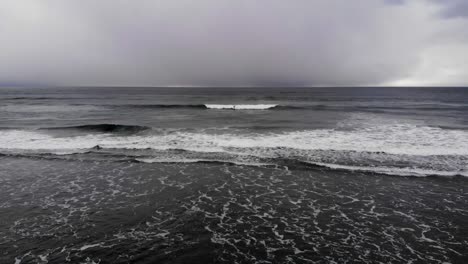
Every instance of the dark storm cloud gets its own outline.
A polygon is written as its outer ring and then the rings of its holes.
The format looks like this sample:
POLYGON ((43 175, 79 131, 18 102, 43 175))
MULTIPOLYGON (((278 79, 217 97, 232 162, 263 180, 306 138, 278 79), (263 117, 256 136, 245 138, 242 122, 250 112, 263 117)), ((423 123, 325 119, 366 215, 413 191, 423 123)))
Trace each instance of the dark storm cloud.
POLYGON ((438 4, 441 6, 440 14, 444 17, 447 18, 468 18, 468 1, 466 0, 430 0, 438 4))
POLYGON ((343 0, 289 1, 278 0, 260 1, 232 0, 112 1, 108 0, 96 1, 87 0, 73 1, 47 0, 40 1, 28 0, 21 1, 7 0, 0 11, 0 81, 68 85, 215 85, 230 86, 253 85, 350 85, 385 84, 410 78, 422 61, 422 51, 428 47, 432 32, 448 32, 444 27, 439 27, 437 20, 432 14, 437 5, 417 0, 405 3, 395 0, 365 0, 347 1, 343 0))

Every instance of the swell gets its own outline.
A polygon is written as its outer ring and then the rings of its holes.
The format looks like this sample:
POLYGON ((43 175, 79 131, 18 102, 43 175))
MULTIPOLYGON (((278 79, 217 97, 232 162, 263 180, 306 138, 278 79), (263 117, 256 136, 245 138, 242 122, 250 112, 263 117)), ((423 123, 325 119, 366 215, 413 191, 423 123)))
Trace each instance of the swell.
POLYGON ((125 105, 123 106, 133 108, 152 109, 178 109, 176 108, 185 109, 207 109, 205 105, 203 104, 133 104, 131 105, 125 105))
POLYGON ((35 101, 46 100, 60 101, 65 100, 76 100, 91 99, 88 97, 38 97, 30 96, 32 97, 26 96, 20 96, 16 97, 6 97, 0 98, 0 100, 10 101, 14 101, 16 100, 20 101, 25 100, 35 101))
MULTIPOLYGON (((192 109, 205 110, 209 109, 226 110, 303 110, 313 110, 318 111, 322 110, 331 111, 356 111, 375 112, 398 111, 464 111, 468 110, 468 105, 464 104, 442 105, 433 104, 435 105, 393 105, 389 106, 369 105, 341 105, 329 104, 323 103, 325 104, 302 105, 258 104, 137 104, 115 105, 109 105, 114 107, 118 107, 146 109, 192 109)), ((1 98, 0 100, 58 100, 79 99, 77 98, 65 98, 43 97, 29 98, 31 97, 14 97, 10 98, 1 98)))
POLYGON ((320 104, 315 105, 305 105, 301 106, 287 105, 279 105, 271 109, 278 110, 319 110, 342 111, 373 111, 377 112, 394 111, 405 111, 409 110, 414 111, 460 111, 467 110, 468 106, 372 106, 362 106, 356 105, 344 106, 332 105, 320 104))
MULTIPOLYGON (((371 105, 367 106, 357 105, 329 105, 325 104, 307 105, 290 105, 268 104, 129 104, 125 105, 110 105, 118 108, 122 107, 126 108, 143 109, 177 109, 210 110, 273 110, 277 111, 288 110, 302 110, 325 111, 353 111, 378 112, 376 113, 391 111, 391 112, 406 111, 464 111, 468 109, 468 106, 387 106, 377 106, 371 105)), ((34 98, 33 100, 44 100, 52 99, 54 98, 34 98)))
POLYGON ((206 109, 229 110, 262 110, 273 109, 278 107, 278 105, 272 104, 134 104, 132 105, 125 105, 125 107, 147 109, 202 109, 206 110, 206 109))
POLYGON ((89 132, 113 133, 135 133, 151 129, 145 126, 133 125, 108 124, 88 124, 86 125, 71 126, 63 127, 54 127, 40 128, 40 130, 73 130, 89 132))

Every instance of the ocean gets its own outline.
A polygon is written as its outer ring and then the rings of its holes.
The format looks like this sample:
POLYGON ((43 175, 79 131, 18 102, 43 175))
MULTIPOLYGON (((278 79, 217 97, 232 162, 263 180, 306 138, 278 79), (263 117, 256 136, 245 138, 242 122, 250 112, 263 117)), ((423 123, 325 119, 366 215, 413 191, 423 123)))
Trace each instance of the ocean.
POLYGON ((468 88, 387 88, 383 87, 315 88, 177 88, 69 87, 65 88, 0 88, 0 263, 357 263, 468 263, 468 88))

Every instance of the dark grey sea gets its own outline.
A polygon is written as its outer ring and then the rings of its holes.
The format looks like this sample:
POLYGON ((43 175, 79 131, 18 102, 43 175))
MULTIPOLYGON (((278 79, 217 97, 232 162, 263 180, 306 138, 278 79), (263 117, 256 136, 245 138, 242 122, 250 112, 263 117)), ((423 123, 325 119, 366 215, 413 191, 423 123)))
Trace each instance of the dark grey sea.
POLYGON ((320 263, 468 263, 468 88, 212 88, 121 88, 0 88, 0 263, 320 263))

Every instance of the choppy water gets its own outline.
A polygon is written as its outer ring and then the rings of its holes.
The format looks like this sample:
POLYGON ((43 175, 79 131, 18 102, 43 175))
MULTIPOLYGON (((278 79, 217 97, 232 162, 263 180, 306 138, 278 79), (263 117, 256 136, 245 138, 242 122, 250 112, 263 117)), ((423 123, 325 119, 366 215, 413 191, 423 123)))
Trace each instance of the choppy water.
POLYGON ((53 89, 0 89, 0 261, 7 263, 212 263, 295 263, 322 262, 465 263, 468 258, 468 192, 468 88, 416 88, 230 89, 57 88, 53 89))

